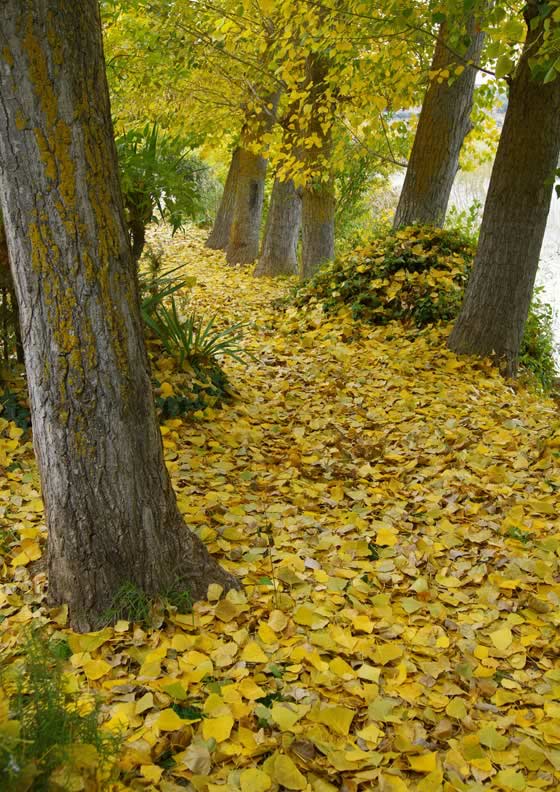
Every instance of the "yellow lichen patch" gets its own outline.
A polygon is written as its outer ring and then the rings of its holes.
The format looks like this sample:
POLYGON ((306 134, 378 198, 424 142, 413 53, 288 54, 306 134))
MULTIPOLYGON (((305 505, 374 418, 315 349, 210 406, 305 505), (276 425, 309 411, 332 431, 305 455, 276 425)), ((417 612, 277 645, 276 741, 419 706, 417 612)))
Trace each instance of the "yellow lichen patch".
POLYGON ((6 63, 8 63, 11 67, 14 63, 14 59, 12 54, 11 51, 8 46, 4 46, 2 50, 2 57, 6 63))

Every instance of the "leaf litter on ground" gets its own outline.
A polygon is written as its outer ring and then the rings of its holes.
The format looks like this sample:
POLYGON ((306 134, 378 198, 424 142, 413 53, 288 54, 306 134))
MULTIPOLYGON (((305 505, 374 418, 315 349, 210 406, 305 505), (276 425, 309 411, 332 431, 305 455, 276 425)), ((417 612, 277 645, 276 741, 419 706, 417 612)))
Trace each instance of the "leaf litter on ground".
MULTIPOLYGON (((66 607, 48 608, 45 598, 46 574, 40 563, 46 539, 39 483, 28 434, 0 416, 0 628, 3 668, 20 663, 24 632, 30 624, 41 625, 70 647, 64 673, 79 702, 101 696, 105 730, 121 729, 123 741, 111 790, 250 792, 282 790, 402 792, 557 789, 560 783, 559 555, 560 551, 560 421, 555 403, 522 388, 512 389, 489 364, 456 357, 445 348, 445 329, 434 327, 415 333, 396 323, 378 327, 356 325, 349 312, 326 315, 317 309, 275 308, 291 282, 253 279, 249 270, 226 267, 221 254, 203 248, 204 233, 192 228, 183 235, 157 231, 166 246, 166 266, 184 265, 184 276, 197 276, 189 306, 225 325, 246 322, 244 344, 253 357, 224 364, 237 396, 221 409, 210 407, 161 426, 166 458, 184 518, 219 560, 241 578, 244 589, 221 598, 218 586, 188 614, 171 608, 150 626, 120 621, 93 634, 77 635, 66 628, 66 607)), ((181 376, 170 357, 154 358, 155 377, 172 389, 181 376)), ((0 688, 0 735, 10 727, 10 687, 0 688)), ((91 783, 76 770, 72 789, 91 789, 91 783)))

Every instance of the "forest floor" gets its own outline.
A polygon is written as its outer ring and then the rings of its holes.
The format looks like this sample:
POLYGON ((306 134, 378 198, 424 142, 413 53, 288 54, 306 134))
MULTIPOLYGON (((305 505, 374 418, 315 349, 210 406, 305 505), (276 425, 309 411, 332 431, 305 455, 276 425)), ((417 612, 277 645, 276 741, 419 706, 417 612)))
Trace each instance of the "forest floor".
MULTIPOLYGON (((356 325, 346 314, 330 317, 275 308, 272 301, 288 292, 291 282, 254 279, 248 269, 228 269, 221 255, 204 249, 202 231, 192 230, 165 240, 166 262, 197 278, 189 304, 207 317, 217 313, 220 322, 247 321, 244 343, 254 357, 244 365, 228 359, 224 364, 237 396, 229 403, 162 426, 167 462, 184 516, 216 556, 243 581, 243 592, 196 605, 192 614, 170 613, 149 629, 122 621, 95 634, 77 635, 66 629, 66 608, 49 609, 44 602, 45 574, 35 569, 44 545, 42 507, 29 438, 0 417, 0 520, 16 532, 5 548, 0 583, 0 636, 4 666, 19 660, 21 634, 30 623, 44 623, 71 647, 65 671, 85 707, 92 689, 102 697, 107 727, 124 730, 118 790, 261 792, 285 789, 317 792, 558 789, 560 785, 560 423, 556 404, 522 388, 512 389, 491 367, 449 354, 441 328, 415 334, 394 323, 382 329, 356 325)), ((174 365, 164 358, 157 361, 155 376, 174 388, 174 365)), ((84 789, 76 769, 72 789, 84 789)))

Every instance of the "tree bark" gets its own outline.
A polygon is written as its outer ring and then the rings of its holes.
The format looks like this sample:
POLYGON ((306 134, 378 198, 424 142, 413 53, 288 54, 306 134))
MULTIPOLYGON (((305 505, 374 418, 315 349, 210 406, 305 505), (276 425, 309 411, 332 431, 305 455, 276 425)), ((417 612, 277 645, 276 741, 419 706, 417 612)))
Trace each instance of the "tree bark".
POLYGON ((13 278, 11 272, 5 228, 0 211, 0 291, 2 296, 1 303, 4 358, 7 362, 15 350, 17 362, 23 363, 24 358, 20 328, 18 307, 13 278), (13 332, 13 345, 10 344, 10 337, 13 332))
POLYGON ((235 206, 238 178, 240 149, 237 147, 233 152, 226 180, 222 197, 214 223, 212 230, 206 242, 206 247, 217 250, 227 250, 235 206))
POLYGON ((261 110, 247 122, 243 130, 238 158, 237 185, 235 196, 235 202, 227 247, 226 260, 229 265, 246 264, 254 262, 259 255, 259 242, 264 201, 264 191, 267 163, 266 159, 252 151, 252 144, 259 141, 264 133, 268 132, 275 121, 280 92, 277 92, 266 97, 261 110))
POLYGON ((226 257, 227 263, 231 265, 253 263, 258 256, 260 232, 264 200, 264 188, 267 164, 266 159, 241 146, 239 152, 238 177, 234 211, 230 231, 226 257))
MULTIPOLYGON (((470 116, 472 109, 476 70, 467 64, 464 70, 450 85, 445 78, 441 83, 434 79, 429 85, 423 104, 405 178, 394 220, 394 227, 405 226, 417 222, 439 226, 443 225, 453 184, 459 165, 460 152, 465 138, 472 127, 470 116)), ((459 63, 456 55, 447 48, 447 25, 441 24, 432 64, 432 71, 444 69, 453 70, 459 63)), ((463 57, 478 63, 484 40, 484 33, 478 29, 475 18, 470 16, 466 32, 470 38, 470 44, 463 57)))
POLYGON ((332 100, 327 100, 326 95, 328 86, 327 77, 330 66, 328 56, 320 53, 313 53, 308 57, 306 66, 308 85, 308 96, 307 101, 312 107, 305 129, 298 129, 299 134, 317 141, 310 146, 300 147, 298 154, 305 160, 310 175, 302 191, 302 261, 300 271, 300 280, 305 280, 312 276, 322 264, 334 258, 335 252, 335 219, 336 203, 334 177, 332 170, 332 100))
POLYGON ((296 189, 292 180, 282 181, 276 178, 273 186, 261 254, 254 272, 254 276, 269 276, 292 275, 298 272, 297 248, 301 223, 301 195, 296 189))
POLYGON ((335 254, 335 215, 336 203, 334 189, 334 180, 317 186, 311 185, 304 187, 302 203, 302 263, 300 275, 302 281, 311 277, 323 263, 333 259, 335 254))
MULTIPOLYGON (((511 82, 508 107, 493 168, 482 221, 477 254, 460 313, 449 339, 449 347, 457 353, 491 357, 501 364, 507 375, 515 375, 519 349, 531 299, 553 188, 552 177, 557 167, 560 148, 560 78, 546 84, 532 75, 529 60, 536 55, 543 32, 542 18, 533 30, 529 29, 523 53, 511 82)), ((526 5, 526 22, 538 18, 538 5, 534 0, 526 5)))
POLYGON ((127 223, 133 261, 137 266, 144 249, 146 240, 146 228, 149 222, 149 218, 145 219, 137 214, 134 206, 128 206, 128 212, 127 223))
POLYGON ((211 558, 202 542, 184 527, 164 462, 161 436, 156 423, 135 278, 118 179, 97 0, 69 3, 64 0, 3 0, 0 36, 0 171, 2 207, 20 311, 33 423, 34 443, 41 476, 48 531, 49 601, 68 604, 73 628, 91 631, 124 582, 132 582, 150 596, 180 585, 189 590, 193 599, 204 597, 211 581, 228 588, 239 584, 211 558))

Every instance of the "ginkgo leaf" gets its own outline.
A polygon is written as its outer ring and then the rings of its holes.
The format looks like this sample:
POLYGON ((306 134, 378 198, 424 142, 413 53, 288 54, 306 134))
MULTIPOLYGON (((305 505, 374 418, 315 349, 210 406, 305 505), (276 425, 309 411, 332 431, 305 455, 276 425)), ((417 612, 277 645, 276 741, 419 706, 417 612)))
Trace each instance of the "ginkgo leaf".
POLYGON ((231 715, 223 715, 223 716, 208 718, 203 721, 202 728, 202 733, 205 740, 213 738, 218 744, 228 739, 231 733, 235 721, 231 715))

